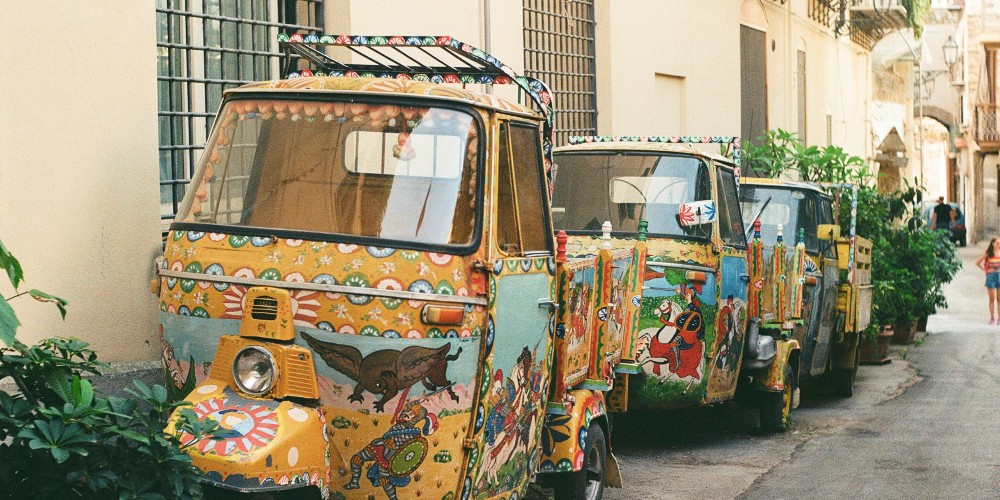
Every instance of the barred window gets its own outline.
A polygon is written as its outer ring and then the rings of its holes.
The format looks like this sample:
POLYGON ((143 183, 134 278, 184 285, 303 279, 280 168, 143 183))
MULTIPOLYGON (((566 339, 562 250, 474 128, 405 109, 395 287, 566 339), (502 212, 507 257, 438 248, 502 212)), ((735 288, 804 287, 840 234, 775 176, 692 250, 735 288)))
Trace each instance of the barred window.
POLYGON ((164 231, 175 215, 194 168, 206 141, 224 90, 249 82, 279 78, 280 60, 276 39, 278 33, 320 33, 323 28, 323 0, 156 0, 157 28, 159 157, 161 217, 164 231))
POLYGON ((555 146, 566 144, 570 135, 596 135, 597 131, 595 20, 594 0, 524 0, 523 7, 525 57, 525 73, 546 83, 553 90, 555 103, 555 146))

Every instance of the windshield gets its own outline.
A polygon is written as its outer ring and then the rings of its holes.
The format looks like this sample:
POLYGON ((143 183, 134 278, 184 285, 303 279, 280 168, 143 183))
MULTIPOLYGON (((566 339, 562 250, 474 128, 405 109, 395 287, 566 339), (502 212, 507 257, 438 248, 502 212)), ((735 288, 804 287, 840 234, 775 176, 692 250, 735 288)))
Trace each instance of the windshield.
POLYGON ((804 239, 807 250, 814 252, 819 251, 816 196, 812 193, 787 188, 758 186, 744 183, 740 188, 740 201, 742 210, 748 226, 752 225, 752 217, 756 216, 763 205, 767 203, 759 217, 761 224, 761 241, 767 245, 773 245, 777 240, 778 225, 782 226, 783 236, 786 245, 791 246, 797 244, 799 228, 804 230, 804 239))
POLYGON ((711 224, 681 226, 678 215, 681 204, 711 199, 711 185, 707 167, 700 159, 691 156, 615 152, 611 153, 555 153, 555 162, 558 167, 553 198, 553 222, 556 230, 577 231, 600 231, 604 220, 611 221, 614 232, 637 233, 639 220, 645 215, 649 223, 648 234, 655 235, 708 238, 711 233, 711 224))
POLYGON ((194 177, 178 216, 181 222, 199 223, 336 234, 437 245, 468 245, 472 240, 477 210, 475 180, 478 163, 478 124, 469 113, 443 108, 380 104, 262 99, 229 101, 222 109, 215 133, 207 145, 200 169, 194 177))

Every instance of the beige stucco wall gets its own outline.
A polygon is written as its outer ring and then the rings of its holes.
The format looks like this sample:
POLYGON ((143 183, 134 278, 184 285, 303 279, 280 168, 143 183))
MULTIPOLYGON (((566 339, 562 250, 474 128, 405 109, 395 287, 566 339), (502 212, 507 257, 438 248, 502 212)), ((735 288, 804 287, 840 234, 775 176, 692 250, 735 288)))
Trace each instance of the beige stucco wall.
POLYGON ((767 30, 769 123, 771 129, 781 128, 793 132, 798 132, 798 90, 797 52, 801 50, 806 53, 806 144, 824 146, 831 144, 842 147, 849 153, 867 159, 872 157, 872 144, 869 119, 872 89, 869 51, 853 44, 847 36, 836 37, 830 29, 824 28, 809 17, 806 0, 793 0, 786 3, 764 2, 768 21, 767 30))
POLYGON ((740 83, 739 0, 703 2, 695 9, 686 1, 641 0, 625 2, 616 2, 597 0, 597 52, 599 133, 618 135, 740 135, 740 83))
MULTIPOLYGON (((159 248, 155 19, 153 1, 95 2, 80 0, 50 0, 30 2, 0 0, 0 69, 0 208, 0 238, 23 264, 26 280, 21 290, 36 288, 67 298, 71 307, 64 323, 53 306, 22 297, 12 303, 23 324, 18 337, 27 344, 49 336, 78 336, 90 341, 105 361, 153 359, 160 344, 156 339, 157 311, 155 298, 148 290, 152 257, 159 248)), ((0 284, 0 292, 7 297, 11 290, 5 279, 0 284)))

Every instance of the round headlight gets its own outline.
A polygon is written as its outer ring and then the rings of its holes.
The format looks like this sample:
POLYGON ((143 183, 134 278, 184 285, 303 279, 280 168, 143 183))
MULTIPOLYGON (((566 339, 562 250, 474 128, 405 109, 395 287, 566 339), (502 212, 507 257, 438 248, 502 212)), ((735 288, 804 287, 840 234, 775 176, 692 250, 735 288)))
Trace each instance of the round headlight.
POLYGON ((235 357, 233 363, 233 377, 239 389, 246 393, 257 396, 265 394, 273 388, 276 380, 276 367, 272 354, 264 348, 256 346, 252 346, 242 349, 235 357))

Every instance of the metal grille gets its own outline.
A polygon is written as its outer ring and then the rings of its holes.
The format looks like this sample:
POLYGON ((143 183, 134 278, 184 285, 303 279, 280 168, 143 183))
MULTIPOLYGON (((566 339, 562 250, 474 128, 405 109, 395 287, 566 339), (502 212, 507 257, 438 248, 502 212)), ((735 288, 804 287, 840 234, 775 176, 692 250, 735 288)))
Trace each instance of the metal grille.
POLYGON ((167 224, 175 215, 198 158, 207 138, 224 90, 249 82, 276 78, 280 69, 276 38, 279 32, 319 33, 323 28, 322 0, 156 0, 157 27, 159 155, 161 219, 167 224))
POLYGON ((596 77, 595 60, 595 23, 594 0, 524 0, 523 9, 525 57, 525 74, 547 83, 554 93, 555 109, 555 145, 567 144, 570 135, 595 135, 597 131, 596 77))

